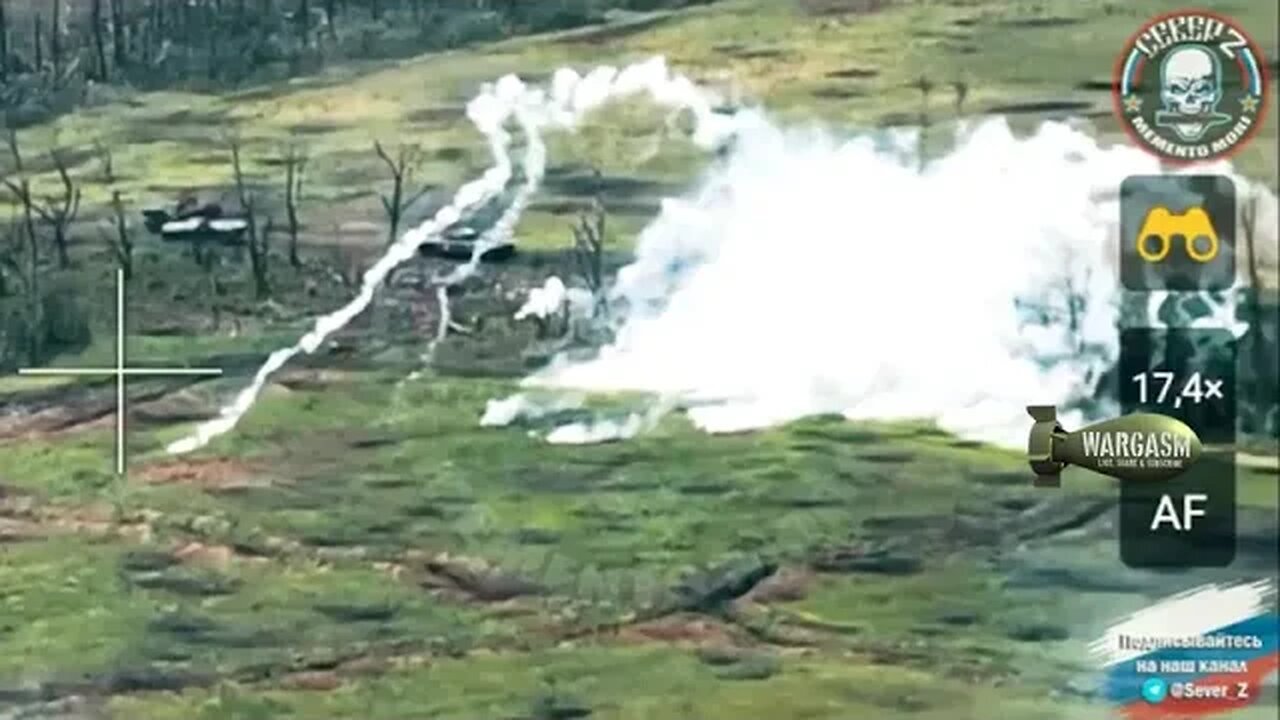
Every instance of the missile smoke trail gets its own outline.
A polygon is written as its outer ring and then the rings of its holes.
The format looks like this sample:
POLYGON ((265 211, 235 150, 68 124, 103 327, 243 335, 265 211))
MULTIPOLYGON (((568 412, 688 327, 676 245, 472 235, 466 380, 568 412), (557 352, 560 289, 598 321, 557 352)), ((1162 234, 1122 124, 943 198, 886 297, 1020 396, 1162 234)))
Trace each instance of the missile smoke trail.
POLYGON ((256 401, 271 376, 299 353, 313 353, 330 337, 366 309, 391 271, 414 255, 419 247, 473 210, 501 193, 514 174, 510 152, 511 136, 505 128, 513 119, 525 134, 528 142, 523 167, 525 181, 511 206, 478 243, 469 262, 438 281, 445 285, 460 281, 473 271, 485 251, 511 234, 530 197, 535 193, 545 170, 546 150, 541 135, 545 129, 572 129, 588 114, 611 100, 647 92, 660 106, 691 111, 695 123, 694 142, 708 148, 717 146, 734 132, 734 119, 712 112, 716 98, 686 77, 669 71, 664 59, 658 57, 622 68, 601 66, 583 76, 568 67, 555 71, 548 89, 527 86, 516 75, 509 75, 486 87, 468 103, 466 115, 487 140, 495 163, 482 176, 465 184, 435 216, 402 235, 364 274, 360 291, 347 305, 317 319, 312 329, 294 345, 274 351, 256 373, 253 379, 217 417, 198 426, 192 434, 172 443, 165 448, 172 454, 186 453, 206 446, 211 440, 233 429, 256 401))

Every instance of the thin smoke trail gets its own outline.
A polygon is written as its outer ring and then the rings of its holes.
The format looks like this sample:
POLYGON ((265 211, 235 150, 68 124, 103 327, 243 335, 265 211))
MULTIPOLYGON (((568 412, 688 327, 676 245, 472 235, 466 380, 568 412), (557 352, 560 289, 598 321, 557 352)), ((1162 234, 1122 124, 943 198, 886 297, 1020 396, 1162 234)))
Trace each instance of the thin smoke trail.
POLYGON ((502 191, 514 173, 509 150, 512 138, 504 126, 514 118, 528 138, 526 183, 487 240, 480 239, 469 262, 441 281, 445 284, 455 283, 471 272, 485 251, 499 240, 495 231, 509 234, 542 177, 546 155, 540 132, 549 128, 573 128, 587 114, 614 99, 647 92, 659 106, 691 110, 695 121, 694 143, 714 148, 734 131, 732 119, 712 111, 717 99, 684 76, 670 73, 663 58, 658 57, 620 69, 602 66, 583 76, 566 67, 555 72, 548 90, 527 87, 516 75, 507 75, 485 89, 467 105, 467 116, 488 141, 495 164, 480 177, 468 183, 434 217, 403 234, 363 276, 360 292, 347 305, 317 319, 313 328, 294 345, 273 352, 252 380, 216 418, 199 425, 191 435, 169 444, 166 449, 171 454, 186 453, 206 446, 211 440, 233 429, 256 402, 271 375, 300 353, 310 354, 369 306, 391 270, 415 255, 420 246, 502 191))
POLYGON ((498 220, 478 238, 466 263, 443 275, 436 275, 432 281, 436 286, 436 294, 440 315, 436 333, 423 356, 425 363, 429 364, 433 359, 437 349, 447 337, 452 321, 452 313, 448 295, 448 289, 467 280, 476 272, 483 257, 492 249, 511 239, 514 234, 515 227, 532 197, 540 187, 546 164, 546 148, 540 129, 524 106, 518 104, 512 113, 526 138, 527 146, 522 166, 526 179, 498 220))
POLYGON ((166 450, 172 454, 183 454, 203 447, 214 438, 233 429, 256 401, 269 378, 292 358, 301 353, 313 353, 331 335, 345 326, 368 307, 379 287, 394 268, 413 256, 419 246, 459 219, 466 210, 476 206, 498 193, 513 173, 507 151, 511 138, 501 127, 501 119, 495 124, 483 114, 486 108, 474 101, 468 108, 468 113, 476 125, 487 132, 496 162, 482 177, 463 186, 450 204, 443 208, 431 219, 402 236, 363 276, 361 289, 354 299, 338 310, 318 319, 312 329, 293 346, 275 351, 259 369, 250 385, 240 392, 231 404, 223 408, 218 417, 198 426, 194 433, 167 446, 166 450))

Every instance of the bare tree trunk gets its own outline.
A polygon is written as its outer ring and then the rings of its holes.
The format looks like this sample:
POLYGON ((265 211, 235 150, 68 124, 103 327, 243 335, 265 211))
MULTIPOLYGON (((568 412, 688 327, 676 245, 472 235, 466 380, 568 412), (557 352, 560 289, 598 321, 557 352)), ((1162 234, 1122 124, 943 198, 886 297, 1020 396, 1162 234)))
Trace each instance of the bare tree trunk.
POLYGON ((205 5, 205 15, 207 24, 206 31, 207 77, 211 80, 216 80, 219 67, 218 39, 217 16, 212 6, 205 5))
POLYGON ((232 158, 234 179, 239 199, 246 215, 248 247, 255 288, 255 294, 258 299, 264 299, 270 296, 271 292, 268 262, 269 258, 269 243, 272 223, 269 217, 260 233, 257 224, 257 217, 255 199, 249 191, 242 171, 241 154, 241 144, 238 137, 233 136, 228 140, 232 158))
POLYGON ((309 0, 299 0, 296 12, 295 22, 296 22, 300 45, 304 50, 310 46, 310 5, 309 0))
POLYGON ((254 282, 255 299, 264 300, 271 296, 269 265, 269 252, 270 236, 273 231, 273 220, 269 216, 259 231, 249 238, 248 247, 251 270, 254 282))
POLYGON ((25 283, 28 294, 27 319, 30 335, 27 349, 29 362, 34 365, 40 362, 43 349, 43 324, 39 273, 40 255, 34 215, 34 205, 29 180, 26 176, 16 129, 9 128, 8 143, 13 163, 13 178, 7 178, 3 181, 23 206, 23 226, 27 239, 27 275, 25 283))
POLYGON ((102 11, 102 0, 92 0, 91 9, 91 26, 97 62, 97 68, 98 80, 104 83, 109 82, 109 73, 103 29, 104 21, 102 11))
POLYGON ((155 14, 155 28, 157 32, 156 40, 158 45, 162 45, 167 35, 167 23, 169 19, 165 12, 165 0, 156 0, 154 8, 155 14))
POLYGON ((43 351, 43 322, 39 271, 40 255, 34 221, 29 203, 24 209, 24 223, 28 240, 28 255, 29 259, 27 284, 29 296, 28 314, 31 334, 29 346, 29 360, 34 365, 40 362, 43 351))
POLYGON ((196 261, 205 275, 209 301, 210 317, 213 331, 217 332, 221 326, 221 306, 220 297, 222 293, 222 288, 216 273, 217 258, 212 247, 204 247, 194 246, 196 261))
POLYGON ((144 47, 145 62, 149 65, 154 63, 160 54, 164 39, 163 16, 162 2, 158 0, 148 0, 149 20, 147 24, 147 35, 144 47))
POLYGON ((296 145, 290 145, 286 152, 285 161, 286 174, 285 183, 285 206, 288 224, 289 242, 289 262, 295 268, 301 268, 301 262, 298 249, 300 224, 298 214, 298 208, 302 191, 306 157, 304 153, 300 151, 296 145))
POLYGON ((335 0, 325 0, 325 7, 327 28, 330 39, 334 41, 338 39, 336 24, 338 15, 335 0))
POLYGON ((417 164, 419 157, 417 148, 409 145, 401 145, 394 160, 380 143, 375 141, 375 152, 388 168, 392 179, 391 195, 381 195, 380 199, 388 219, 388 245, 394 243, 398 237, 404 210, 420 197, 426 190, 424 189, 411 197, 405 195, 405 184, 417 164))
POLYGON ((130 235, 124 205, 119 191, 115 189, 112 193, 111 205, 114 215, 114 224, 116 237, 114 245, 118 263, 126 280, 132 278, 133 272, 133 264, 132 259, 133 245, 130 235))
POLYGON ((50 156, 62 184, 63 193, 61 198, 51 199, 42 205, 32 205, 44 222, 51 227, 60 267, 65 269, 71 266, 68 247, 69 242, 68 235, 70 227, 76 218, 80 207, 81 191, 71 178, 67 161, 59 149, 50 150, 50 156))
POLYGON ((0 0, 0 81, 7 80, 9 55, 9 31, 6 5, 8 0, 0 0))
POLYGON ((123 70, 128 64, 128 53, 129 39, 127 35, 125 4, 126 0, 111 0, 112 40, 114 59, 117 70, 123 70))
POLYGON ((43 23, 41 15, 38 11, 34 16, 33 21, 34 66, 37 72, 43 69, 44 60, 43 55, 43 23))
POLYGON ((52 15, 50 45, 50 55, 55 81, 61 76, 62 25, 61 10, 63 0, 54 0, 52 6, 52 15))
POLYGON ((375 142, 375 150, 379 156, 386 164, 392 176, 392 190, 390 196, 382 196, 381 200, 388 219, 388 245, 394 242, 398 234, 403 195, 404 167, 400 159, 394 160, 386 153, 380 143, 375 142))
POLYGON ((579 273, 593 296, 593 313, 607 312, 607 308, 604 290, 604 253, 607 240, 606 227, 607 213, 598 193, 593 199, 589 210, 581 215, 573 228, 573 249, 579 273))

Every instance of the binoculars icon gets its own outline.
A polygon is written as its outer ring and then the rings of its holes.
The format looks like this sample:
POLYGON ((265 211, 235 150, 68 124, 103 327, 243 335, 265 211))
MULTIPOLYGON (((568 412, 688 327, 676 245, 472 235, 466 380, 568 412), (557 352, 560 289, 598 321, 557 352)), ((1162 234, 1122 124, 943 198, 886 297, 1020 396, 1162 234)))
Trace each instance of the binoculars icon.
POLYGON ((1180 214, 1174 214, 1166 207, 1158 206, 1149 210, 1136 237, 1136 251, 1141 258, 1150 263, 1160 263, 1169 255, 1175 238, 1184 237, 1185 251, 1190 260, 1207 264, 1219 255, 1220 241, 1207 212, 1201 207, 1193 207, 1180 214))

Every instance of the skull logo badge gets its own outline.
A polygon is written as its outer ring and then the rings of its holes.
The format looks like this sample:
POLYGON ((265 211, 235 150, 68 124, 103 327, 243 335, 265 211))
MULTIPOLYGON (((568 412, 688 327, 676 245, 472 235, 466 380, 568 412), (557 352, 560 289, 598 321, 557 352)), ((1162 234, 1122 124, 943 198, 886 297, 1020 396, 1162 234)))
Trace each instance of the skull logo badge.
POLYGON ((1116 60, 1112 89, 1113 107, 1123 129, 1135 145, 1174 165, 1202 162, 1230 155, 1260 131, 1270 93, 1267 62, 1257 44, 1238 23, 1225 16, 1204 10, 1188 10, 1163 14, 1149 21, 1130 37, 1116 60))
POLYGON ((1221 64, 1217 56, 1205 45, 1192 44, 1175 48, 1166 55, 1160 69, 1160 97, 1164 108, 1155 115, 1155 125, 1171 129, 1184 141, 1192 142, 1200 140, 1210 128, 1232 121, 1231 116, 1216 110, 1223 97, 1221 64))

